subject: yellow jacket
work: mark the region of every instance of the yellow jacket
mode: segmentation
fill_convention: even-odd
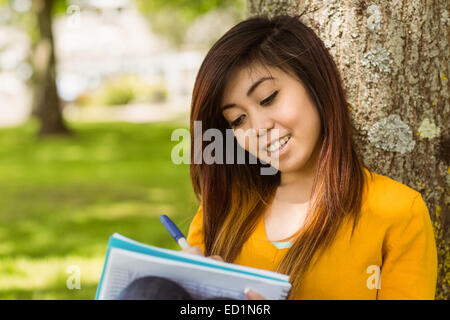
[[[431,221],[427,207],[420,193],[405,185],[385,176],[373,173],[374,179],[369,181],[369,188],[363,203],[361,215],[352,239],[350,239],[352,223],[343,224],[331,246],[318,258],[314,268],[309,269],[305,275],[301,289],[293,294],[294,299],[374,299],[434,299],[437,279],[437,250]],[[267,238],[263,218],[261,217],[256,229],[244,245],[239,255],[233,263],[273,271],[286,253],[289,248],[279,249]],[[187,240],[191,245],[201,247],[204,253],[202,230],[202,208],[201,204],[189,228]],[[364,169],[367,176],[369,170]]]

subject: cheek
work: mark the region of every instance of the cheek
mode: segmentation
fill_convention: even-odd
[[[278,125],[284,129],[281,129],[282,133],[286,130],[292,133],[300,127],[300,123],[305,116],[305,110],[302,109],[302,106],[295,102],[295,99],[287,98],[282,102],[276,110],[273,115],[274,121],[278,123]]]
[[[277,116],[278,122],[284,129],[283,132],[287,131],[294,135],[299,134],[304,131],[306,123],[304,116],[300,114],[299,110],[292,110],[292,112],[290,112],[280,113],[278,117]]]
[[[286,112],[280,112],[280,121],[283,121],[287,129],[291,130],[295,134],[300,137],[307,138],[311,139],[311,138],[315,137],[320,130],[321,123],[319,114],[312,102],[303,99],[298,101],[304,101],[301,103],[293,104],[285,108]]]
[[[297,154],[301,154],[302,157],[309,157],[313,152],[316,146],[320,141],[321,123],[319,115],[315,113],[313,113],[302,119],[298,119],[294,132],[295,140],[295,149],[297,150]]]
[[[309,123],[307,128],[312,140],[316,140],[319,138],[321,130],[321,120],[317,110],[316,111],[315,109],[310,112],[309,119],[311,119]]]

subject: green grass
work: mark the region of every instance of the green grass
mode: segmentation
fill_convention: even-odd
[[[170,158],[172,147],[179,143],[170,139],[172,131],[181,126],[171,123],[139,124],[116,123],[96,124],[69,124],[75,133],[71,138],[56,137],[40,139],[36,138],[37,124],[31,121],[24,126],[0,130],[0,299],[93,299],[102,269],[109,236],[115,232],[152,245],[178,250],[177,245],[160,223],[158,216],[164,214],[170,215],[186,234],[190,222],[198,207],[189,179],[189,168],[188,164],[174,165]],[[66,269],[73,265],[80,266],[81,289],[67,290],[66,281],[70,275]]]

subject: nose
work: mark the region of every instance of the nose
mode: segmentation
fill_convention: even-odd
[[[272,118],[266,115],[262,112],[260,112],[255,115],[254,114],[254,119],[252,122],[252,128],[256,130],[256,134],[259,139],[262,136],[267,135],[267,132],[274,127],[274,122]]]

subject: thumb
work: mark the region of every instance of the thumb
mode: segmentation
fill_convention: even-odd
[[[266,300],[265,298],[258,293],[249,288],[246,288],[244,292],[245,292],[246,297],[250,300]]]

